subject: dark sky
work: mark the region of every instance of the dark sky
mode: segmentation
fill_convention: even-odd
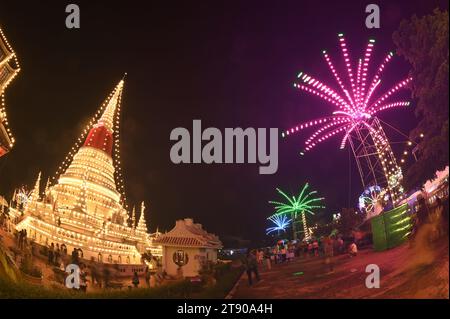
[[[354,203],[362,190],[356,171],[356,167],[347,150],[339,150],[340,138],[330,139],[303,158],[298,155],[306,134],[280,141],[278,173],[272,175],[258,175],[258,165],[209,165],[204,164],[176,165],[171,163],[169,153],[172,143],[168,137],[173,128],[181,126],[191,130],[193,119],[201,119],[203,127],[276,127],[284,129],[303,121],[330,114],[334,109],[320,100],[293,89],[292,84],[298,72],[304,70],[335,86],[320,52],[327,48],[338,62],[340,55],[337,45],[337,33],[344,32],[353,56],[360,55],[368,38],[372,36],[377,39],[373,60],[374,68],[389,50],[395,49],[391,35],[402,19],[429,13],[436,7],[447,8],[447,1],[376,1],[381,7],[381,30],[365,29],[365,7],[370,1],[136,1],[0,1],[0,23],[19,57],[23,69],[6,93],[9,121],[17,142],[12,152],[0,160],[0,194],[10,195],[15,187],[23,184],[32,185],[39,170],[46,176],[52,176],[86,123],[123,75],[128,72],[123,101],[121,150],[128,198],[136,203],[146,200],[148,209],[147,221],[151,228],[170,229],[178,218],[191,217],[222,237],[233,236],[255,240],[263,239],[266,219],[272,212],[268,200],[276,198],[275,186],[294,193],[307,181],[326,198],[326,215]],[[380,118],[407,133],[417,123],[412,109],[385,111]],[[383,90],[407,75],[409,66],[397,56],[385,73]],[[81,30],[65,29],[65,5],[76,2],[81,8]],[[386,132],[393,141],[403,139],[387,128]]]

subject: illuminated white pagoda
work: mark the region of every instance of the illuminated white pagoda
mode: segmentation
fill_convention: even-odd
[[[66,246],[69,253],[75,248],[81,249],[84,259],[105,263],[120,264],[142,264],[141,257],[143,253],[150,253],[154,256],[162,256],[162,247],[152,244],[157,234],[149,235],[144,214],[145,206],[142,202],[138,225],[135,224],[135,211],[133,210],[133,222],[131,223],[124,202],[123,182],[120,170],[120,158],[118,132],[121,97],[125,81],[121,80],[92,120],[79,139],[80,143],[75,145],[60,168],[61,174],[52,187],[48,181],[42,198],[40,198],[40,173],[22,214],[16,209],[11,212],[20,218],[17,229],[27,229],[28,237],[42,245],[57,244]]]
[[[7,153],[13,146],[15,141],[8,126],[7,113],[6,115],[4,92],[7,87],[20,71],[20,67],[15,53],[6,38],[1,28],[0,29],[0,95],[1,99],[0,110],[0,157]]]

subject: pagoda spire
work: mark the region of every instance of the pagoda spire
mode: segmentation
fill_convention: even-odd
[[[131,228],[134,228],[132,229],[136,228],[136,217],[135,206],[133,206],[131,220]]]
[[[107,105],[98,121],[98,124],[102,124],[112,133],[114,130],[114,118],[116,111],[119,107],[120,100],[123,89],[124,79],[122,79],[117,85],[113,91],[110,95],[107,101]]]
[[[44,192],[45,195],[47,195],[48,191],[49,193],[50,183],[50,179],[48,176]]]
[[[31,193],[29,198],[29,202],[31,202],[39,200],[40,196],[40,186],[41,176],[41,172],[39,172],[37,179],[35,183],[35,185]]]
[[[147,226],[146,224],[144,212],[146,207],[145,208],[144,200],[141,204],[141,212],[139,220],[137,227],[137,230],[144,232],[147,232]]]

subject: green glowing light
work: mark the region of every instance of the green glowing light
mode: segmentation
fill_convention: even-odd
[[[291,216],[294,238],[295,240],[296,236],[295,223],[299,214],[301,215],[304,235],[306,239],[310,238],[309,230],[307,226],[306,213],[314,215],[313,209],[326,208],[318,203],[325,199],[322,197],[314,197],[312,196],[318,192],[316,191],[308,191],[309,185],[307,182],[303,187],[298,196],[288,196],[285,192],[278,188],[277,189],[278,193],[286,200],[285,202],[273,201],[269,201],[270,204],[274,205],[275,211],[274,216],[281,215],[287,215]]]

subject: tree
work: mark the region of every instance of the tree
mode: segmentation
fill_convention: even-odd
[[[277,188],[278,193],[282,195],[287,202],[269,201],[270,204],[273,204],[276,211],[273,216],[288,215],[291,217],[292,222],[293,240],[297,239],[296,223],[299,213],[302,219],[301,223],[303,224],[304,239],[309,239],[310,235],[307,225],[306,214],[307,213],[314,215],[313,209],[317,209],[324,208],[324,206],[318,204],[325,198],[321,198],[311,197],[318,192],[316,191],[311,191],[307,192],[309,185],[310,184],[306,183],[300,192],[298,196],[290,196],[281,190]]]
[[[398,29],[393,35],[393,40],[398,48],[397,52],[413,65],[411,73],[413,79],[412,88],[413,96],[417,101],[416,116],[420,118],[419,124],[410,134],[411,140],[418,140],[419,135],[423,134],[417,149],[418,160],[409,170],[405,177],[405,187],[410,188],[421,185],[427,180],[434,177],[436,171],[445,167],[449,161],[448,135],[449,131],[449,65],[448,61],[449,53],[449,20],[448,11],[443,12],[436,8],[433,13],[420,18],[414,15],[411,19],[402,21]]]

